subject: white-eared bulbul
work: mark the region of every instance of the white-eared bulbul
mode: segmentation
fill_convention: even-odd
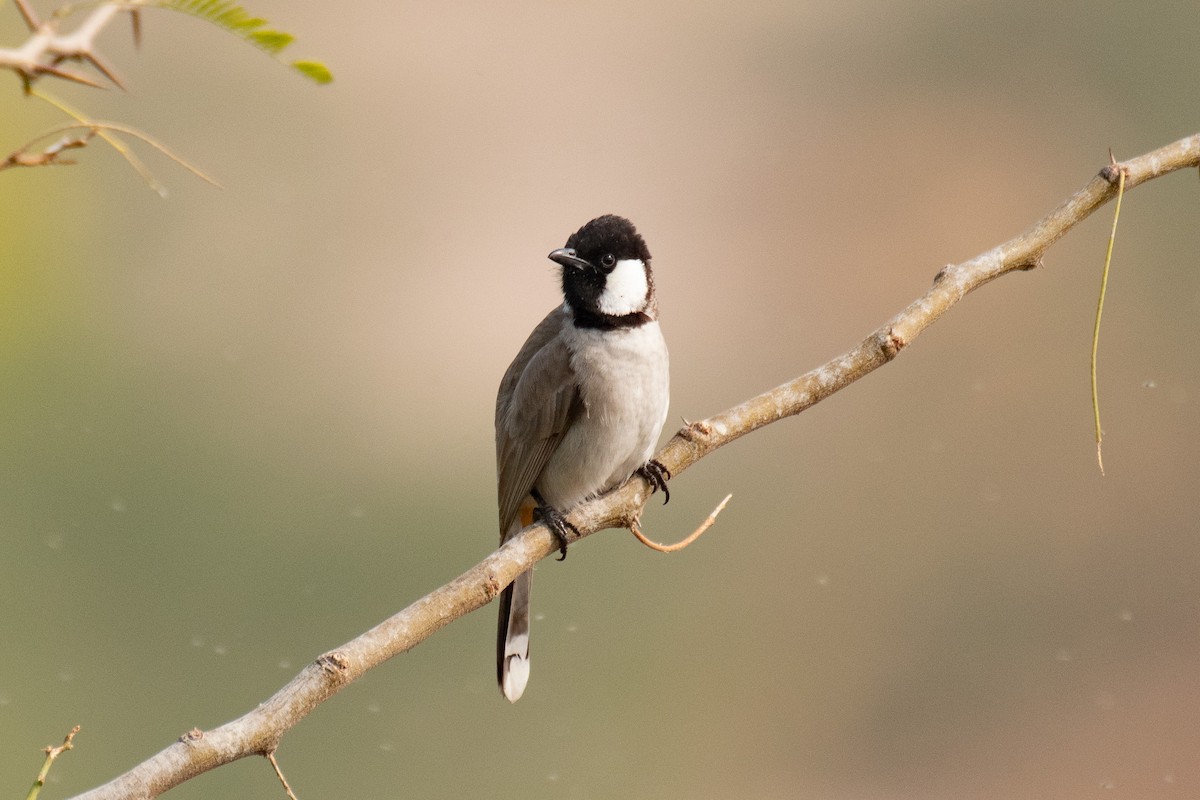
[[[666,490],[667,471],[651,457],[666,418],[669,399],[669,365],[667,348],[660,330],[649,251],[631,221],[611,214],[589,221],[548,257],[562,268],[563,305],[552,310],[533,331],[500,381],[495,417],[498,479],[499,523],[502,543],[536,519],[544,520],[560,542],[563,558],[572,527],[563,515],[578,504],[624,483],[637,470],[654,488]],[[522,695],[529,677],[530,569],[503,591],[499,613],[497,664],[500,690],[513,703]]]

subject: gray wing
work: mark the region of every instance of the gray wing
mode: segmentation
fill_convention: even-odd
[[[559,333],[568,320],[566,313],[561,307],[549,313],[531,334],[502,379],[497,399],[495,420],[497,457],[499,519],[502,539],[516,519],[520,508],[579,410],[580,402],[576,377],[570,363],[570,353]]]

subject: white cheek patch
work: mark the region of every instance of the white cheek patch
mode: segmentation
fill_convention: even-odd
[[[644,310],[648,292],[645,263],[639,259],[622,259],[617,262],[611,273],[607,276],[604,290],[598,299],[598,308],[601,313],[613,316],[622,316]]]

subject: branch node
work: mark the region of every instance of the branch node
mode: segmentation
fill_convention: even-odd
[[[906,339],[896,331],[894,327],[889,327],[885,333],[880,338],[879,345],[884,356],[889,361],[895,358],[899,353],[908,343]]]
[[[945,264],[935,275],[933,279],[933,285],[936,285],[946,278],[950,271],[954,269],[956,265],[952,264]]]
[[[204,731],[196,727],[195,727],[179,737],[179,742],[186,744],[193,744],[200,741],[204,738]]]
[[[1109,165],[1107,165],[1099,171],[1099,176],[1115,187],[1118,182],[1122,174],[1128,175],[1129,171],[1127,167],[1114,161]]]
[[[56,758],[64,752],[73,749],[73,740],[75,736],[81,729],[81,725],[76,725],[65,737],[63,743],[58,746],[46,746],[42,751],[52,760]]]
[[[484,595],[489,602],[497,597],[501,591],[500,582],[492,571],[489,570],[484,573],[484,582],[482,588]]]
[[[322,655],[316,660],[316,664],[326,673],[341,676],[349,669],[349,662],[345,655],[339,651],[334,650]]]
[[[699,439],[706,439],[712,435],[712,427],[705,421],[688,422],[685,418],[685,426],[678,431],[678,435],[685,440],[693,442]]]

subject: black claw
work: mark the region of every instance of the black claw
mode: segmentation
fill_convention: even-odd
[[[531,493],[537,505],[534,511],[534,518],[539,521],[544,522],[560,544],[560,557],[556,560],[561,561],[566,559],[568,543],[581,537],[579,530],[561,514],[558,510],[547,504],[538,491],[534,489]]]
[[[664,505],[669,504],[670,495],[667,482],[671,477],[671,472],[660,462],[655,459],[651,459],[636,472],[649,482],[652,493],[661,490],[665,495]]]

